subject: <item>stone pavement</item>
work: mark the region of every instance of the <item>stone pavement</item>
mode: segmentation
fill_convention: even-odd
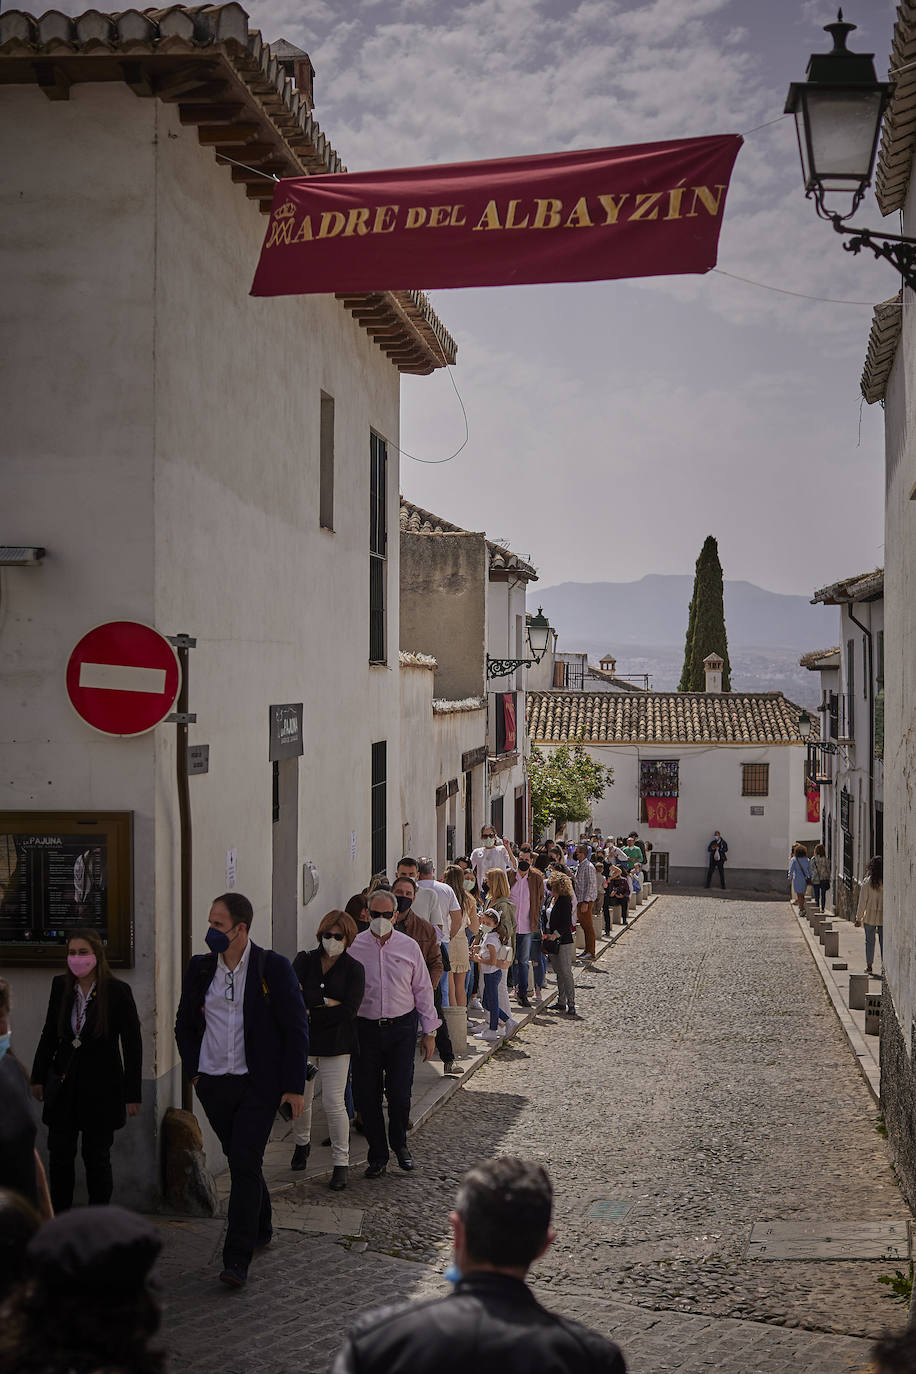
[[[534,1284],[545,1303],[618,1339],[635,1374],[721,1370],[746,1372],[865,1370],[871,1341],[880,1331],[905,1325],[906,1313],[878,1281],[906,1260],[750,1260],[745,1256],[754,1223],[905,1223],[907,1213],[875,1125],[875,1113],[795,920],[785,903],[665,896],[582,979],[580,1023],[541,1013],[464,1084],[414,1137],[415,1174],[394,1170],[374,1184],[357,1176],[340,1201],[363,1212],[356,1236],[307,1235],[285,1228],[253,1266],[247,1290],[231,1295],[214,1282],[222,1231],[220,1222],[161,1222],[168,1238],[160,1268],[165,1287],[165,1336],[175,1371],[324,1371],[352,1315],[369,1305],[439,1291],[448,1254],[447,1215],[459,1176],[471,1162],[494,1152],[516,1152],[544,1161],[556,1185],[557,1241],[538,1266]],[[283,1192],[284,1227],[330,1200],[324,1182],[307,1180]]]

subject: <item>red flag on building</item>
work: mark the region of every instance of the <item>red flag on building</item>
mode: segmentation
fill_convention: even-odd
[[[504,714],[504,744],[505,752],[513,752],[517,747],[516,698],[515,693],[503,693],[502,702]]]
[[[279,180],[252,291],[253,296],[354,292],[609,279],[709,271],[714,266],[730,176],[742,139],[737,135],[719,135],[605,149],[362,173],[331,174]]]
[[[665,798],[657,797],[645,797],[648,828],[663,829],[676,829],[678,801],[676,797]]]
[[[808,823],[819,823],[821,818],[820,807],[820,789],[807,789],[806,794],[807,807],[806,808],[806,818]]]

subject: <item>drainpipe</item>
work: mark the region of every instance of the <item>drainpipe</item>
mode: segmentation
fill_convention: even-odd
[[[867,669],[869,689],[869,749],[868,762],[869,808],[868,830],[869,846],[869,860],[874,853],[874,753],[875,731],[873,657],[873,644],[872,631],[857,619],[852,609],[853,603],[846,603],[849,619],[863,632],[867,642]]]

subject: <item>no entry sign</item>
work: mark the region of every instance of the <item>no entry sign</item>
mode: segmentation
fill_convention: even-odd
[[[67,665],[66,684],[68,695],[76,711],[87,724],[104,733],[117,736],[132,736],[148,732],[164,719],[173,708],[180,686],[180,671],[177,656],[168,640],[152,628],[136,622],[116,621],[97,626],[84,635],[72,651]]]

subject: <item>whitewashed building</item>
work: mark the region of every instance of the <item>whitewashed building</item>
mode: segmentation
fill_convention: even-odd
[[[105,812],[127,815],[133,828],[123,902],[130,943],[120,973],[132,984],[144,1030],[144,1114],[118,1134],[114,1161],[118,1196],[138,1206],[155,1201],[159,1177],[159,1131],[164,1110],[182,1099],[172,1030],[183,960],[175,725],[127,739],[96,733],[72,709],[64,686],[68,655],[85,630],[121,619],[190,635],[190,744],[209,746],[209,771],[189,778],[193,857],[187,944],[200,951],[212,898],[232,884],[253,899],[255,939],[290,955],[312,937],[317,920],[400,854],[401,670],[399,661],[398,462],[400,373],[426,373],[454,359],[455,346],[423,296],[412,292],[257,300],[248,295],[273,191],[272,176],[343,170],[340,160],[311,116],[310,66],[300,53],[272,54],[237,3],[214,7],[35,18],[14,10],[0,14],[0,159],[3,165],[0,290],[10,348],[4,349],[0,601],[0,754],[4,779],[0,858],[0,962],[14,989],[16,1048],[27,1062],[37,1041],[62,934],[78,920],[71,908],[55,915],[12,907],[15,835],[53,812],[66,834]]]
[[[882,853],[884,838],[884,628],[883,569],[835,583],[816,592],[812,601],[841,608],[841,644],[834,649],[813,652],[800,660],[802,665],[820,674],[822,694],[818,725],[812,731],[808,769],[821,791],[821,838],[831,862],[832,901],[839,917],[854,918],[860,884],[871,856]]]
[[[613,783],[593,805],[592,821],[604,834],[625,835],[633,828],[654,846],[658,876],[674,884],[695,885],[706,881],[707,845],[718,828],[729,844],[726,878],[735,887],[763,890],[785,889],[790,850],[793,843],[817,840],[820,828],[808,822],[805,789],[805,750],[797,727],[800,709],[778,692],[762,694],[721,693],[549,691],[528,694],[530,742],[548,753],[558,745],[580,743],[594,761],[614,771]]]
[[[525,598],[527,584],[537,580],[536,570],[521,557],[487,539],[485,534],[466,531],[402,498],[400,512],[401,544],[400,632],[402,649],[431,655],[435,659],[434,682],[437,715],[453,714],[464,707],[472,711],[485,699],[488,723],[475,751],[462,751],[461,768],[444,781],[451,790],[448,803],[461,792],[464,804],[454,803],[445,824],[455,826],[456,853],[466,852],[466,841],[478,836],[483,823],[493,824],[499,833],[516,842],[529,837],[528,748],[525,721],[526,666],[499,673],[506,661],[529,659]],[[483,769],[479,781],[474,769]]]
[[[916,679],[916,328],[913,317],[913,293],[907,287],[875,310],[862,380],[862,392],[869,403],[882,403],[885,414],[885,522],[884,619],[885,623],[884,702],[884,982],[881,1029],[881,1098],[895,1164],[911,1206],[916,1206],[916,872],[916,696],[912,687]],[[911,113],[916,93],[916,69],[911,56],[916,49],[916,5],[907,0],[898,7],[890,48],[895,87],[885,118],[875,181],[877,200],[883,214],[895,217],[888,227],[892,232],[916,237],[916,179],[913,174],[916,133]]]

